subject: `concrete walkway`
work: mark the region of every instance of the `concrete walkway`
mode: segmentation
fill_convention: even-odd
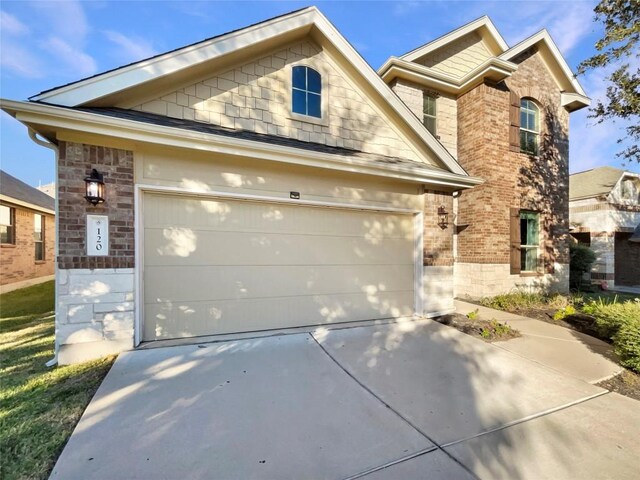
[[[595,383],[611,377],[619,373],[623,370],[617,362],[611,346],[605,342],[590,336],[563,327],[538,320],[480,306],[459,300],[455,300],[456,313],[466,314],[473,311],[478,310],[479,318],[486,320],[496,319],[501,322],[505,322],[520,332],[522,337],[492,344],[503,349],[563,373],[590,383]]]
[[[120,355],[82,417],[50,476],[67,480],[156,479],[303,479],[384,480],[428,478],[433,479],[544,479],[602,478],[635,479],[640,468],[640,403],[615,394],[428,319],[379,325],[368,324],[352,327],[325,327],[309,332],[250,339],[132,351]]]

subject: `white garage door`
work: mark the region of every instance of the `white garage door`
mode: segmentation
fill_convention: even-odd
[[[156,194],[144,194],[144,317],[143,340],[151,340],[250,331],[411,315],[414,310],[414,248],[412,216],[380,212],[300,206],[294,205]]]

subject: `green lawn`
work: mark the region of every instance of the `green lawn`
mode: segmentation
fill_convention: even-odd
[[[78,365],[48,368],[44,364],[53,357],[54,335],[54,287],[53,281],[0,295],[0,479],[46,479],[78,420],[112,364],[115,357],[109,357]]]

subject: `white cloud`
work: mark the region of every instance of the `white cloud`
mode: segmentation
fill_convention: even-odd
[[[42,67],[40,61],[29,51],[25,48],[10,41],[3,41],[0,47],[0,66],[4,69],[20,76],[28,78],[38,78],[42,77]]]
[[[89,55],[58,37],[50,37],[47,41],[42,44],[42,47],[80,75],[85,76],[94,74],[97,70],[97,66],[95,60]]]
[[[139,37],[129,37],[119,32],[113,31],[105,31],[104,33],[111,42],[118,46],[117,56],[124,62],[131,62],[141,60],[153,56],[157,54],[151,43]]]
[[[0,11],[0,32],[10,35],[15,36],[23,35],[29,33],[29,28],[25,25],[16,17],[4,11]]]
[[[79,1],[71,0],[66,1],[33,2],[34,12],[38,13],[45,16],[52,36],[62,39],[68,43],[74,45],[78,48],[82,47],[87,36],[90,32],[90,28],[82,5]]]
[[[421,6],[419,1],[404,1],[396,3],[393,9],[393,16],[404,16],[416,10]]]

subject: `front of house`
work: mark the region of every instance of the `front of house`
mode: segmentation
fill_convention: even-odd
[[[466,87],[438,94],[425,116],[399,88],[425,99],[423,88],[374,72],[318,10],[312,7],[39,94],[29,102],[3,101],[3,108],[57,150],[59,242],[58,246],[56,343],[59,363],[68,363],[126,349],[151,341],[419,315],[434,316],[453,311],[454,284],[458,294],[481,295],[485,290],[466,288],[497,265],[524,284],[565,284],[567,200],[563,187],[567,175],[566,130],[568,111],[587,101],[574,85],[562,86],[563,70],[539,62],[541,90],[524,85],[528,70],[519,79],[513,57],[554,59],[546,38],[538,39],[522,52],[487,36],[485,40],[506,57],[495,62],[509,70],[507,77],[497,78],[493,68],[480,71]],[[520,96],[553,103],[558,122],[543,128],[534,111],[530,130],[533,136],[553,137],[553,149],[534,137],[536,152],[517,153],[509,153],[510,123],[503,132],[476,127],[478,119],[497,125],[494,115],[509,117],[513,95],[503,89],[509,75]],[[87,203],[84,179],[93,172],[104,179],[103,202]],[[520,186],[519,179],[535,174],[546,181],[542,192],[538,181]],[[446,38],[456,52],[465,35]],[[430,51],[404,62],[423,62]],[[508,269],[525,261],[525,273]],[[506,112],[491,107],[507,100]],[[481,282],[500,290],[504,282]],[[558,199],[546,201],[548,192],[558,193]],[[547,159],[546,150],[559,152]]]

